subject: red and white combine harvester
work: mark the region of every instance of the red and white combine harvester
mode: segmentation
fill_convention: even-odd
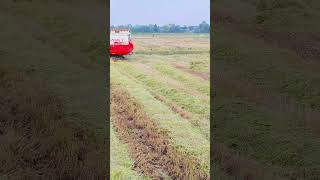
[[[129,30],[125,29],[112,29],[110,33],[110,55],[113,56],[118,56],[122,57],[131,53],[133,52],[134,46],[131,39],[131,34]]]

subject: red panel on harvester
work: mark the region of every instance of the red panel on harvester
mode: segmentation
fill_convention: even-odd
[[[130,41],[128,45],[110,45],[110,54],[113,55],[125,55],[129,54],[133,51],[133,47],[134,48],[132,43]]]

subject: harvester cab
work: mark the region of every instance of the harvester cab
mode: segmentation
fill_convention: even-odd
[[[134,47],[131,38],[131,34],[129,30],[125,29],[112,29],[110,33],[110,55],[113,56],[123,56],[132,53]]]

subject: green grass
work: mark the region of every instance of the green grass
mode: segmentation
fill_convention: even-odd
[[[208,72],[210,71],[209,66],[210,68],[209,62],[198,60],[194,60],[196,61],[192,61],[190,64],[190,69],[202,72]]]
[[[193,127],[191,123],[183,119],[178,115],[173,112],[165,105],[155,99],[143,86],[138,84],[119,72],[112,64],[111,69],[111,81],[122,86],[134,97],[143,105],[145,111],[156,123],[161,128],[166,129],[169,133],[169,135],[172,139],[173,144],[179,149],[193,156],[200,161],[204,169],[208,172],[209,164],[209,141],[202,134],[198,128]]]
[[[178,76],[186,81],[184,82],[180,81],[177,79],[169,75],[164,73],[156,68],[158,66],[153,64],[158,64],[158,61],[154,59],[151,57],[144,57],[147,59],[152,58],[152,63],[148,64],[136,59],[136,60],[130,62],[131,65],[136,69],[146,74],[147,74],[155,79],[158,79],[162,81],[162,82],[166,82],[167,85],[178,90],[182,92],[196,97],[202,100],[204,103],[209,104],[210,99],[209,99],[208,95],[205,94],[200,92],[201,88],[197,87],[196,87],[191,83],[189,83],[186,79],[190,78],[191,82],[193,77],[194,77],[203,84],[199,83],[199,86],[206,86],[209,82],[204,80],[196,77],[188,73],[184,73],[184,72],[177,69],[176,70],[176,71],[180,71],[182,73]],[[170,64],[168,67],[171,68]],[[174,71],[174,68],[171,69]]]
[[[210,84],[206,81],[198,77],[196,77],[181,71],[173,67],[162,62],[163,63],[157,63],[153,65],[155,69],[168,76],[174,79],[182,82],[188,86],[190,88],[195,89],[200,92],[208,96],[210,96]]]
[[[202,101],[194,97],[190,96],[171,87],[169,87],[164,83],[149,76],[148,75],[134,69],[131,65],[127,63],[122,63],[121,62],[113,64],[123,72],[125,72],[129,74],[140,82],[142,83],[157,93],[169,99],[174,102],[176,102],[179,106],[183,108],[189,112],[202,115],[209,116],[209,105],[207,104],[202,103]]]
[[[111,175],[110,179],[113,180],[122,180],[124,179],[137,180],[148,179],[138,174],[133,169],[133,161],[130,156],[130,154],[128,151],[128,147],[120,141],[114,130],[112,126],[110,128],[110,141],[111,139],[110,146],[110,167]]]

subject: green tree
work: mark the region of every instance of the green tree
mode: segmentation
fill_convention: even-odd
[[[199,25],[199,33],[209,33],[210,31],[210,25],[204,21],[200,24]]]
[[[153,32],[155,33],[159,33],[160,31],[159,27],[158,27],[156,23],[153,27]]]

